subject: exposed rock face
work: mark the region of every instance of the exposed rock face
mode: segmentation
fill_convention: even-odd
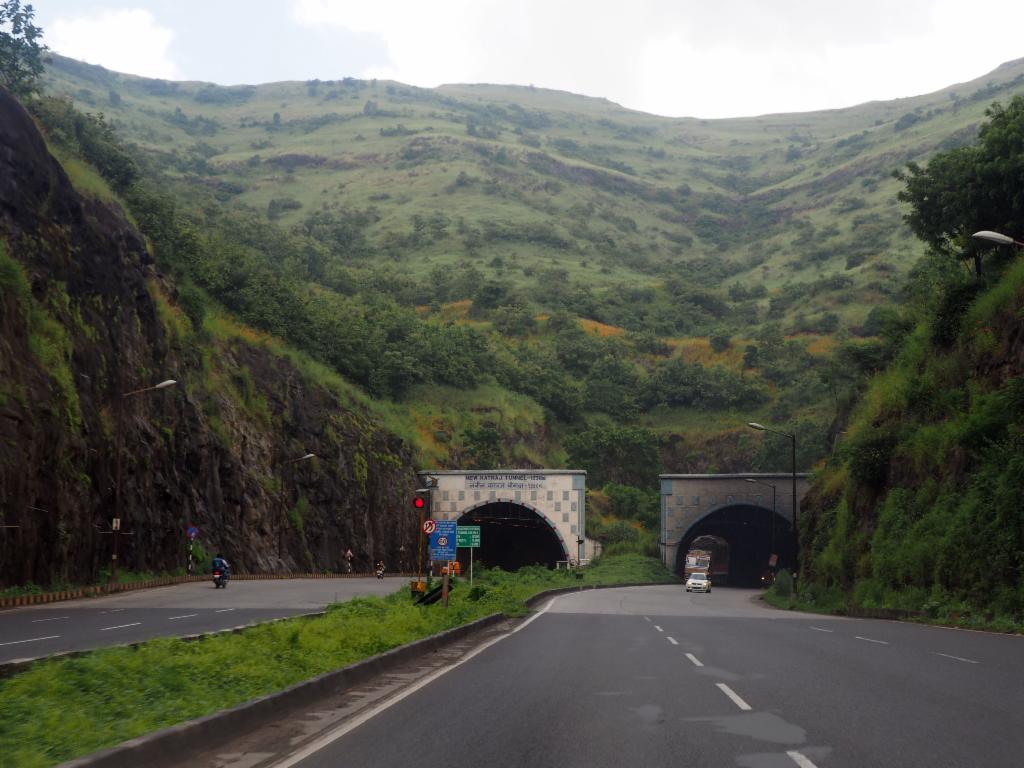
[[[103,533],[118,510],[118,458],[120,454],[122,530],[132,535],[118,537],[121,568],[168,571],[185,565],[187,525],[200,528],[199,544],[209,553],[219,549],[240,571],[342,569],[344,550],[352,548],[357,569],[368,570],[378,558],[394,569],[411,563],[417,523],[407,502],[416,483],[408,447],[398,438],[375,426],[365,409],[308,378],[286,358],[258,339],[213,339],[194,331],[175,304],[175,288],[157,272],[142,238],[114,205],[78,195],[21,104],[0,88],[0,508],[4,523],[21,527],[0,530],[0,584],[92,580],[110,563],[111,535]],[[176,379],[177,386],[122,397],[122,393],[149,387],[165,379]],[[288,463],[310,451],[317,459]]]

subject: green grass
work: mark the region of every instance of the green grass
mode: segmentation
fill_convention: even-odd
[[[523,601],[539,592],[564,586],[654,582],[673,578],[656,559],[636,555],[605,558],[584,571],[580,580],[572,573],[533,567],[514,573],[479,571],[472,590],[465,582],[453,591],[449,608],[413,606],[405,590],[385,598],[362,598],[331,606],[324,617],[288,620],[194,642],[171,639],[151,640],[134,649],[117,648],[94,651],[77,658],[38,662],[24,673],[0,681],[0,754],[6,767],[25,768],[48,766],[113,745],[124,740],[235,705],[411,641],[498,612],[519,616],[527,612]]]

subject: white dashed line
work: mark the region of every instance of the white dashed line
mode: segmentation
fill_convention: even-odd
[[[224,609],[219,609],[215,611],[215,613],[219,613],[228,612],[236,610],[235,608],[228,608]]]
[[[42,619],[33,620],[32,623],[40,623],[60,620],[64,620],[70,618],[69,616],[61,616],[63,617],[58,617]]]
[[[189,614],[187,615],[183,615],[179,616],[171,617],[170,616],[168,620],[174,620],[194,617],[199,615],[197,614]]]
[[[61,636],[46,636],[42,637],[27,639],[23,640],[0,643],[0,646],[6,646],[40,641],[52,639],[57,639]]]
[[[804,755],[797,751],[787,751],[787,755],[801,768],[818,768],[815,764]]]
[[[674,645],[678,645],[678,643],[673,637],[669,636],[666,638],[670,643]]]
[[[101,611],[101,615],[121,612],[125,610],[126,609],[123,608],[119,609],[112,609],[108,611]]]
[[[878,644],[889,645],[889,642],[860,636],[855,636],[855,638],[860,640],[874,643]]]
[[[662,632],[664,631],[660,626],[656,625],[654,625],[654,627],[658,632]]]
[[[725,683],[717,683],[716,686],[724,693],[743,711],[749,711],[753,708],[748,704]]]
[[[643,617],[647,622],[651,622],[651,619],[649,617],[645,616]]]
[[[123,625],[119,625],[105,628],[103,628],[99,631],[106,631],[124,628],[130,627],[137,626],[141,625],[141,622],[132,623]]]
[[[815,631],[830,633],[834,632],[834,630],[827,629],[814,626],[809,626],[808,628]]]
[[[691,653],[685,653],[686,657],[697,667],[702,667],[705,665],[700,661]]]
[[[979,661],[969,659],[953,655],[937,652],[931,652],[937,655],[956,660],[967,663],[975,664],[979,664]]]

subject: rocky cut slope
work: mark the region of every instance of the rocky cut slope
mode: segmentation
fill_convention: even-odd
[[[23,107],[0,88],[0,508],[6,528],[0,529],[0,584],[95,580],[110,563],[112,518],[119,514],[123,535],[118,536],[122,569],[171,570],[185,566],[185,528],[197,525],[203,550],[220,550],[242,571],[341,569],[343,551],[352,548],[358,569],[381,557],[397,569],[411,550],[417,527],[404,502],[415,485],[409,449],[400,439],[385,431],[328,376],[313,377],[314,368],[273,342],[224,321],[213,334],[179,309],[175,288],[156,270],[142,238],[114,203],[77,191]],[[177,380],[176,386],[124,396],[167,379]],[[293,463],[309,451],[317,458]]]

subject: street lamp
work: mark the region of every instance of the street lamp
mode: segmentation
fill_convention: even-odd
[[[175,385],[177,381],[169,378],[155,385],[122,393],[118,400],[116,427],[117,431],[116,450],[115,517],[111,525],[112,543],[111,570],[110,583],[116,583],[116,577],[118,561],[118,540],[122,532],[120,526],[122,516],[123,448],[123,417],[124,403],[127,398],[141,394],[165,389]]]
[[[792,493],[792,514],[794,558],[794,572],[799,573],[799,538],[797,524],[798,520],[797,515],[796,462],[796,438],[793,434],[770,428],[755,422],[748,422],[747,426],[760,431],[767,431],[787,437],[791,442]]]
[[[998,232],[987,230],[982,230],[972,234],[971,237],[975,239],[982,240],[1002,245],[1012,245],[1020,248],[1024,248],[1024,242],[1014,239],[1014,238]],[[981,278],[981,256],[975,251],[974,256],[976,277]]]
[[[772,488],[772,511],[770,527],[770,556],[775,554],[775,526],[776,504],[776,485],[757,480],[750,478],[744,480],[749,483],[756,484]]]

